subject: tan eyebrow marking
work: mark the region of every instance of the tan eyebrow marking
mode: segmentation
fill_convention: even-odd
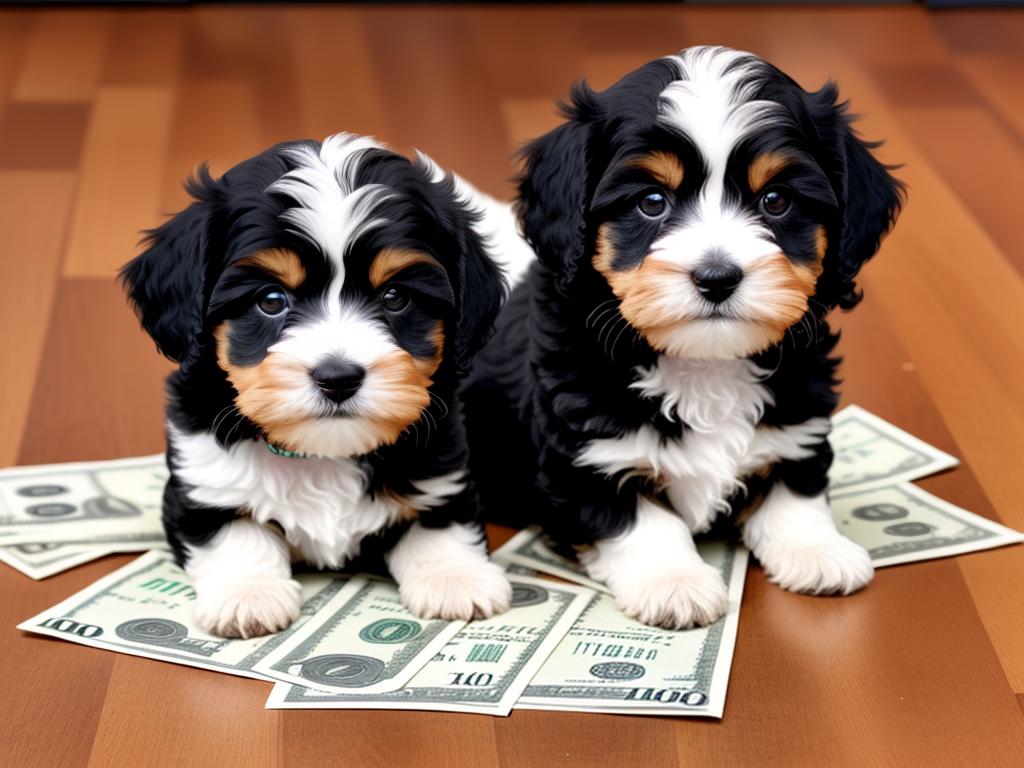
[[[772,178],[782,170],[795,162],[791,156],[780,152],[766,152],[757,156],[750,164],[748,171],[748,181],[750,189],[755,193],[759,193]]]
[[[684,168],[681,161],[676,155],[663,151],[655,151],[648,154],[640,156],[631,160],[629,166],[645,170],[652,175],[655,179],[669,190],[675,190],[681,185],[684,177]]]
[[[296,289],[306,280],[306,271],[298,255],[291,250],[280,248],[272,248],[255,252],[240,260],[238,264],[242,266],[255,267],[272,275],[276,278],[285,286],[292,290]]]
[[[377,288],[402,270],[415,264],[427,264],[441,268],[440,263],[433,257],[423,252],[409,249],[391,248],[384,248],[375,257],[369,268],[369,279],[372,286]]]

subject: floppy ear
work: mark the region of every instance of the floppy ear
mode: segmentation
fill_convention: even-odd
[[[120,271],[120,278],[144,330],[152,337],[161,353],[185,368],[198,353],[198,341],[204,327],[204,291],[210,220],[216,186],[205,167],[201,167],[196,178],[187,182],[187,189],[197,201],[159,227],[146,232],[144,252],[126,264]]]
[[[468,221],[458,234],[461,250],[457,270],[458,274],[457,309],[454,349],[456,369],[461,376],[469,371],[473,357],[484,345],[492,335],[494,322],[504,301],[507,291],[505,279],[484,248],[480,237]]]
[[[845,105],[839,108],[838,143],[838,157],[840,165],[839,195],[842,207],[838,246],[834,254],[836,303],[844,309],[850,309],[860,301],[861,293],[856,289],[855,279],[862,265],[878,251],[882,239],[892,228],[905,199],[905,186],[888,173],[891,168],[880,163],[870,152],[882,143],[862,141],[850,125],[851,120],[843,113]]]
[[[527,239],[536,252],[541,263],[558,277],[559,285],[564,289],[574,280],[586,248],[586,216],[589,205],[591,180],[588,175],[588,145],[590,129],[583,115],[594,95],[584,83],[574,89],[573,97],[574,107],[565,110],[569,121],[528,144],[521,153],[526,162],[519,183],[516,211]]]

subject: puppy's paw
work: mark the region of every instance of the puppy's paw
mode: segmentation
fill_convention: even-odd
[[[763,541],[755,552],[771,581],[790,591],[809,594],[850,594],[862,588],[872,579],[874,571],[869,555],[863,547],[837,533],[820,540],[811,542],[796,540],[779,539]]]
[[[621,610],[628,616],[648,625],[677,629],[708,625],[724,615],[728,607],[727,589],[718,571],[706,563],[698,562],[656,573],[638,573],[625,577],[618,577],[609,583]]]
[[[416,567],[405,575],[400,584],[400,594],[402,602],[408,609],[421,618],[439,618],[449,620],[461,620],[482,619],[506,611],[511,604],[512,588],[502,568],[493,562],[481,558],[463,561],[454,565],[436,562]]]
[[[278,632],[288,627],[299,615],[301,606],[300,585],[296,580],[269,577],[256,577],[242,580],[213,583],[207,581],[196,586],[197,595],[194,612],[195,620],[203,630],[217,636],[235,638],[249,638]]]

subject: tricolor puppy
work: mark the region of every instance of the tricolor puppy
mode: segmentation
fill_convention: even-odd
[[[465,392],[467,424],[485,509],[499,518],[512,508],[546,507],[544,526],[562,544],[574,545],[590,576],[608,583],[625,612],[643,622],[675,628],[707,624],[727,608],[722,578],[699,558],[692,540],[722,512],[754,508],[743,524],[743,538],[775,582],[790,590],[811,593],[850,593],[864,586],[874,573],[866,551],[836,532],[826,497],[830,418],[835,405],[836,337],[825,318],[833,307],[852,308],[860,299],[853,279],[895,221],[903,190],[854,133],[832,83],[810,94],[773,66],[750,54],[718,47],[699,47],[649,63],[601,93],[577,86],[564,124],[526,147],[519,203],[522,225],[539,258],[499,316],[497,334],[478,357]],[[532,488],[536,477],[539,495],[509,493],[509,489]]]
[[[168,482],[163,503],[167,537],[197,590],[196,619],[205,630],[218,635],[247,637],[282,630],[300,613],[299,584],[291,578],[293,557],[323,568],[336,568],[359,555],[383,554],[407,607],[420,616],[470,619],[505,610],[511,589],[501,569],[487,560],[475,491],[466,473],[466,446],[454,395],[461,372],[487,336],[503,295],[504,283],[484,249],[479,220],[448,178],[424,157],[412,162],[366,138],[341,133],[322,142],[284,143],[238,165],[214,181],[204,169],[188,188],[195,202],[149,235],[146,251],[124,267],[122,277],[144,327],[163,353],[180,365],[167,381]]]

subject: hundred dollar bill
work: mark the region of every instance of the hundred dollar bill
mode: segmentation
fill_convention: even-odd
[[[839,492],[854,488],[880,487],[921,478],[955,466],[959,463],[958,459],[937,449],[876,416],[855,405],[851,405],[834,415],[829,441],[836,455],[828,476],[831,492]]]
[[[706,542],[698,546],[703,560],[719,569],[728,588],[729,604],[727,615],[708,627],[673,632],[648,626],[624,616],[610,595],[599,593],[527,686],[514,708],[583,711],[630,714],[722,716],[736,636],[748,555],[744,548],[725,542]]]
[[[907,483],[900,483],[885,487],[851,490],[845,493],[830,493],[830,503],[837,528],[845,535],[867,549],[875,568],[972,552],[1024,541],[1024,534],[1020,533],[949,503]]]
[[[203,632],[192,622],[192,605],[196,595],[187,577],[166,552],[154,551],[146,554],[57,605],[19,624],[19,629],[103,649],[242,676],[267,679],[253,669],[258,660],[292,635],[332,597],[343,589],[348,581],[346,577],[321,574],[304,574],[297,577],[302,585],[303,606],[300,617],[289,628],[278,634],[245,640],[220,638]]]
[[[161,515],[163,489],[168,475],[163,454],[152,456],[110,461],[74,463],[0,469],[0,545],[67,542],[104,544],[109,541],[161,542],[164,538]]]
[[[375,694],[386,693],[403,687],[466,623],[462,621],[420,620],[401,605],[397,585],[391,582],[370,578],[353,580],[323,606],[322,610],[298,632],[279,645],[256,664],[256,669],[267,677],[321,690]]]
[[[267,703],[267,709],[310,708],[410,709],[465,712],[505,716],[544,661],[570,629],[594,595],[593,591],[576,586],[514,575],[512,607],[506,613],[467,624],[399,691],[374,696],[357,693],[340,693],[309,689],[287,683],[277,683]]]

